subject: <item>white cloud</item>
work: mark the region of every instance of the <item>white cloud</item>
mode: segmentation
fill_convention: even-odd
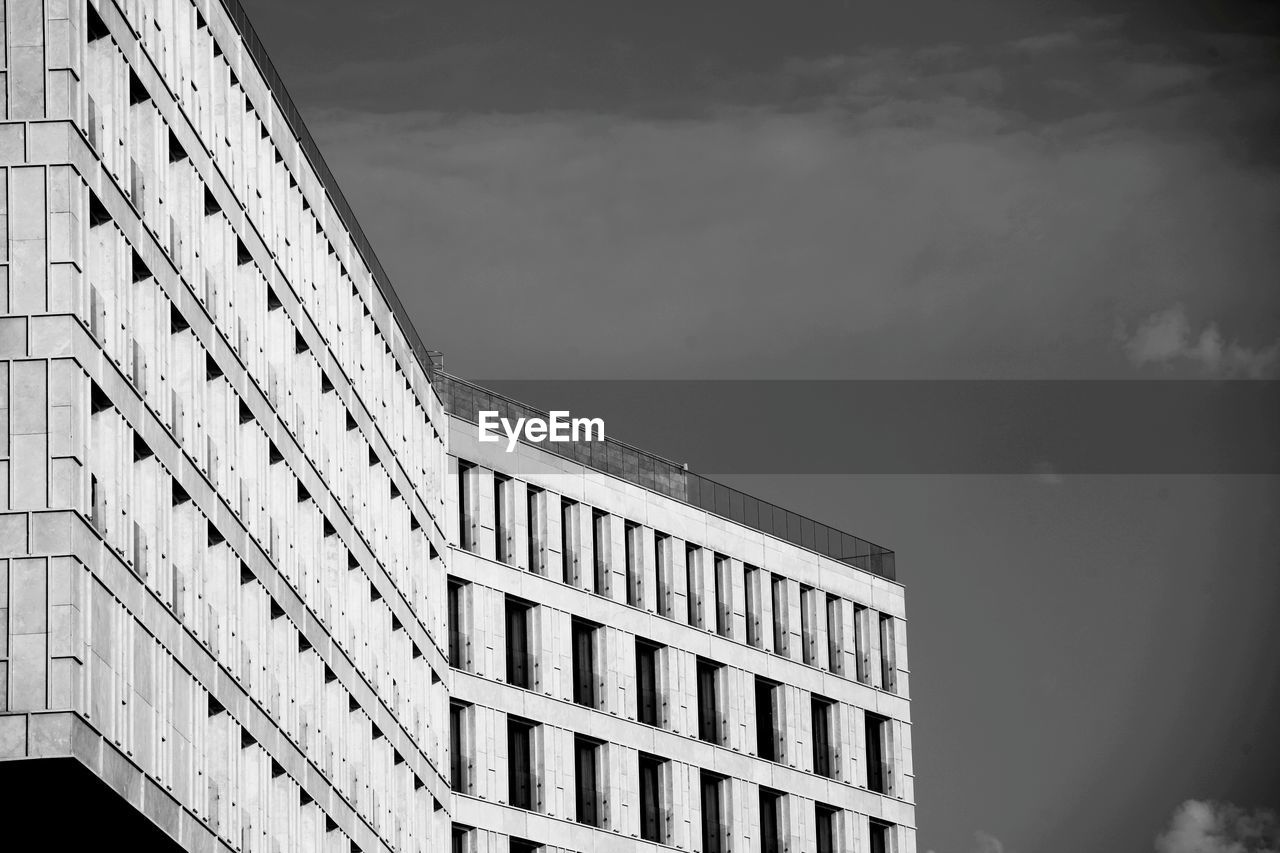
[[[1130,337],[1121,330],[1122,344],[1130,360],[1138,367],[1153,365],[1171,367],[1189,365],[1208,377],[1260,379],[1280,376],[1280,338],[1269,346],[1250,348],[1233,341],[1226,341],[1216,324],[1211,323],[1196,334],[1183,305],[1178,304],[1151,315],[1141,322]]]
[[[1168,830],[1155,839],[1155,850],[1159,853],[1280,853],[1280,819],[1274,811],[1268,809],[1248,810],[1232,804],[1193,800],[1187,800],[1175,811]]]

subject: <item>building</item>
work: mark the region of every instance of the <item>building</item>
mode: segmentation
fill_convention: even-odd
[[[747,851],[914,851],[913,789],[903,597],[890,552],[731,490],[616,441],[506,451],[476,440],[477,411],[519,406],[436,369],[236,0],[7,0],[0,8],[0,470],[0,795],[7,826],[76,848],[116,834],[137,849],[376,851],[638,850]]]

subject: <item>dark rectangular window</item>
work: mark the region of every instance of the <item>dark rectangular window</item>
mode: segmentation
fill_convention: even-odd
[[[543,560],[545,541],[545,522],[542,516],[543,491],[532,486],[528,486],[526,493],[527,519],[526,534],[526,542],[528,570],[536,574],[545,574]]]
[[[834,763],[831,737],[834,707],[832,701],[814,694],[811,699],[811,717],[814,773],[829,778],[834,777]]]
[[[661,772],[663,760],[656,756],[640,753],[639,759],[640,809],[641,837],[645,840],[662,843],[664,839],[665,822],[663,818]]]
[[[788,635],[788,623],[789,609],[786,585],[786,579],[777,575],[773,575],[771,581],[771,589],[773,616],[773,630],[774,652],[785,657],[788,653],[789,640]]]
[[[476,547],[475,490],[475,484],[478,474],[473,464],[458,459],[458,468],[459,543],[461,548],[468,551],[474,551]]]
[[[637,715],[638,722],[654,726],[659,725],[659,703],[657,673],[657,659],[659,646],[637,639],[636,644],[636,675],[638,710]]]
[[[756,647],[761,647],[763,643],[762,628],[762,611],[760,583],[760,570],[753,566],[744,565],[744,584],[746,603],[746,620],[747,644]]]
[[[451,853],[471,853],[470,836],[472,830],[470,828],[458,825],[454,825],[451,830]]]
[[[609,515],[602,510],[592,510],[592,551],[594,592],[601,595],[608,595],[610,587],[609,578]]]
[[[454,701],[450,706],[450,785],[455,792],[467,794],[470,789],[468,775],[469,762],[466,747],[465,721],[466,705]]]
[[[703,627],[702,615],[703,611],[703,597],[702,580],[700,568],[700,549],[697,545],[686,544],[685,555],[686,585],[687,623],[695,627]]]
[[[844,631],[842,617],[841,599],[837,596],[829,594],[826,596],[828,640],[828,665],[831,672],[835,674],[843,674],[844,669],[843,642]]]
[[[782,849],[780,834],[781,817],[780,813],[781,799],[782,795],[778,792],[761,787],[759,793],[761,842],[761,853],[779,853]]]
[[[818,802],[815,806],[816,845],[816,853],[836,853],[835,841],[837,836],[836,825],[838,810]]]
[[[718,678],[720,665],[700,659],[697,663],[698,736],[701,740],[718,744],[721,736],[718,691]]]
[[[870,853],[892,853],[892,825],[873,819],[869,823]]]
[[[533,668],[529,641],[532,604],[508,596],[505,606],[506,677],[509,684],[526,689],[532,688]]]
[[[662,617],[673,618],[672,607],[672,582],[669,540],[666,534],[655,531],[654,536],[657,611]]]
[[[757,754],[761,758],[772,761],[780,760],[778,745],[778,732],[776,722],[775,704],[778,684],[757,676],[755,683]]]
[[[493,489],[495,545],[495,556],[498,561],[510,564],[514,559],[512,545],[513,532],[512,505],[514,490],[513,481],[508,477],[495,473]]]
[[[859,605],[854,605],[854,643],[856,674],[857,681],[864,684],[869,684],[871,679],[870,658],[870,612],[866,607]]]
[[[807,665],[817,666],[816,619],[816,590],[805,585],[801,585],[800,603],[801,631],[801,650],[803,662]]]
[[[627,601],[629,605],[638,607],[643,606],[643,568],[640,547],[640,539],[642,528],[637,524],[629,521],[625,523],[624,534],[625,562]]]
[[[722,801],[721,790],[724,778],[704,770],[701,775],[701,803],[702,823],[701,832],[703,853],[725,853],[725,842],[726,834],[722,814]]]
[[[868,789],[874,792],[884,794],[890,793],[891,776],[889,767],[886,761],[886,747],[888,719],[868,712],[865,716],[865,734]]]
[[[509,853],[538,853],[543,849],[542,845],[532,841],[513,837],[509,841]]]
[[[732,636],[732,582],[730,576],[732,562],[726,555],[714,554],[714,579],[716,614],[716,632],[721,636],[728,637]]]
[[[561,531],[562,580],[565,584],[576,585],[577,580],[576,561],[574,557],[574,546],[577,541],[575,526],[577,504],[572,500],[561,498]]]
[[[596,648],[595,636],[599,626],[579,619],[573,619],[572,627],[573,701],[578,704],[594,708],[597,702],[595,654]]]
[[[886,614],[880,614],[879,622],[880,632],[881,664],[881,684],[884,690],[891,692],[896,692],[896,647],[894,618]]]
[[[579,735],[575,737],[575,761],[577,822],[596,827],[602,826],[601,792],[598,783],[599,742]]]
[[[533,731],[534,725],[527,721],[509,717],[507,726],[508,746],[507,762],[509,782],[509,804],[514,807],[529,810],[534,809],[534,783],[532,761]]]
[[[448,623],[449,663],[453,668],[466,669],[467,659],[464,626],[463,582],[450,578],[448,582],[447,599]]]

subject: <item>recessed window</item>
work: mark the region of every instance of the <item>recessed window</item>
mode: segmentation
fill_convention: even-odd
[[[732,561],[727,556],[720,554],[714,554],[714,580],[716,633],[727,638],[732,636],[732,581],[730,575],[732,567]]]
[[[870,853],[893,853],[893,825],[872,818],[869,824],[869,841]]]
[[[880,614],[879,622],[880,634],[881,666],[881,686],[885,691],[896,692],[897,684],[895,621],[892,616],[885,614]]]
[[[817,629],[816,622],[817,590],[802,584],[800,590],[801,646],[802,660],[806,665],[817,666]]]
[[[534,780],[532,756],[535,723],[509,716],[507,725],[508,747],[508,801],[511,806],[528,810],[534,809]]]
[[[700,779],[700,789],[702,853],[726,853],[728,832],[724,822],[725,811],[723,790],[726,778],[707,771],[702,771]]]
[[[699,628],[703,627],[703,607],[702,562],[701,550],[697,545],[686,544],[685,554],[686,578],[687,624]]]
[[[657,663],[660,647],[637,638],[636,649],[637,718],[640,723],[655,726],[659,725],[659,699],[657,675]]]
[[[827,618],[828,668],[832,673],[840,675],[844,674],[844,644],[843,640],[844,634],[842,602],[838,596],[828,594],[826,598]]]
[[[856,675],[857,681],[864,684],[870,684],[871,680],[870,638],[870,622],[871,613],[866,607],[859,605],[854,605],[854,644]]]
[[[514,482],[511,478],[495,473],[493,490],[494,510],[495,558],[500,562],[511,564],[514,560],[513,540],[514,536]]]
[[[761,787],[759,791],[761,846],[762,853],[781,853],[782,849],[781,831],[782,817],[781,812],[782,796],[780,792]]]
[[[546,573],[545,561],[546,539],[546,522],[544,510],[545,500],[545,491],[529,485],[526,492],[527,515],[526,542],[528,568],[531,572],[541,575]]]
[[[744,564],[744,584],[746,604],[746,622],[747,644],[758,648],[763,646],[761,591],[760,587],[761,579],[761,571],[756,567]]]
[[[468,742],[466,727],[468,708],[464,703],[452,702],[450,706],[450,786],[456,792],[465,794],[471,791],[470,776],[471,760],[467,746]]]
[[[475,465],[458,459],[458,506],[459,528],[459,545],[463,550],[476,551],[477,528],[476,507],[476,482],[479,476]]]
[[[532,604],[512,597],[506,597],[505,608],[506,678],[508,683],[517,687],[528,689],[533,686],[533,662],[530,650],[530,635]]]
[[[627,598],[627,604],[637,607],[643,606],[643,571],[640,540],[642,529],[640,525],[627,521],[624,528],[624,551]]]
[[[821,803],[815,803],[816,853],[835,853],[837,833],[837,818],[839,810]]]
[[[755,710],[757,745],[757,755],[765,760],[776,761],[781,760],[780,743],[781,739],[778,724],[780,714],[778,706],[782,695],[778,683],[758,677],[755,680]]]
[[[578,503],[566,498],[561,498],[561,532],[562,577],[563,583],[578,586],[578,562],[576,554],[576,544],[578,540],[576,525]]]
[[[641,836],[643,840],[661,843],[665,842],[665,824],[662,793],[663,789],[661,778],[664,760],[656,756],[640,753],[639,759],[640,809]]]
[[[720,721],[719,678],[722,666],[711,661],[699,658],[696,671],[698,714],[698,736],[701,740],[717,744],[721,743],[722,735]]]
[[[596,635],[601,626],[579,619],[574,618],[572,625],[573,701],[578,704],[593,708],[597,707],[598,698],[596,660]]]
[[[830,778],[835,776],[835,766],[831,734],[833,729],[834,702],[821,696],[813,695],[811,701],[811,718],[814,774]]]
[[[889,752],[889,719],[867,712],[865,716],[865,736],[867,775],[867,788],[875,793],[888,794],[892,793],[892,768],[888,762]]]
[[[600,595],[608,595],[611,587],[610,580],[609,552],[610,546],[610,529],[609,514],[597,509],[592,510],[592,549],[593,591]]]
[[[773,634],[774,652],[787,657],[789,650],[788,621],[789,609],[786,578],[773,574],[771,581],[771,589],[773,616]]]
[[[577,822],[596,827],[603,826],[602,792],[599,785],[602,747],[599,741],[579,735],[575,739],[576,809]]]
[[[654,537],[656,587],[657,599],[657,611],[662,617],[673,618],[673,582],[671,564],[671,552],[669,536],[655,530]]]

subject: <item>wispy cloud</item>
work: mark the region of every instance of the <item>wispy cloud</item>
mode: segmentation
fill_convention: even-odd
[[[1156,853],[1280,853],[1280,819],[1275,811],[1268,809],[1249,810],[1232,804],[1197,800],[1188,800],[1179,806],[1173,815],[1168,829],[1155,839]]]
[[[1138,325],[1131,335],[1120,332],[1123,347],[1132,363],[1139,367],[1151,365],[1173,368],[1189,365],[1207,377],[1262,379],[1280,375],[1280,338],[1267,346],[1250,348],[1235,341],[1227,341],[1215,323],[1210,323],[1196,333],[1183,305],[1177,304],[1149,316]]]

